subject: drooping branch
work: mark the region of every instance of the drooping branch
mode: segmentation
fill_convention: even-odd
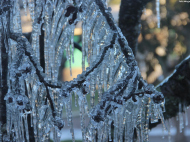
[[[169,119],[178,115],[179,109],[179,104],[181,103],[185,107],[190,105],[190,72],[189,74],[190,68],[190,56],[189,56],[184,60],[180,63],[180,64],[176,66],[176,68],[172,74],[167,78],[159,85],[158,84],[157,90],[161,91],[163,94],[165,98],[165,106],[166,112],[164,112],[164,117],[165,119]],[[159,122],[153,125],[150,125],[150,128],[152,128],[156,126]],[[183,109],[182,111],[184,111]]]
[[[184,60],[180,63],[180,64],[176,66],[176,68],[173,73],[170,77],[166,79],[166,83],[165,81],[158,86],[159,89],[160,87],[160,91],[164,94],[166,101],[166,111],[164,115],[166,119],[168,119],[177,115],[177,111],[179,110],[177,104],[182,103],[187,106],[189,106],[190,104],[190,72],[189,74],[190,68],[190,56],[189,56]],[[169,108],[173,108],[172,110]]]

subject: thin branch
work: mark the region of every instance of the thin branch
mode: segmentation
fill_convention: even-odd
[[[132,95],[136,88],[134,87],[130,90],[129,95],[128,93],[125,99],[125,94],[123,94],[123,90],[125,90],[127,86],[131,85],[133,84],[128,84],[124,82],[129,82],[129,80],[133,78],[134,82],[134,84],[136,84],[137,78],[137,72],[131,72],[126,78],[119,82],[116,86],[111,88],[107,91],[103,93],[101,101],[94,107],[92,113],[91,112],[92,118],[95,122],[97,122],[104,121],[107,115],[108,115],[117,108],[118,108],[118,105],[123,105],[124,102],[122,101],[124,100],[126,101],[132,97]],[[122,97],[124,99],[121,99],[121,95]]]
[[[71,81],[69,82],[70,84],[68,88],[65,90],[70,92],[74,89],[72,88],[80,88],[83,82],[85,82],[87,76],[95,70],[93,69],[96,69],[102,62],[105,56],[108,49],[113,48],[114,45],[116,40],[116,34],[114,34],[111,41],[111,44],[103,48],[103,50],[101,54],[99,54],[101,55],[97,57],[97,61],[96,59],[92,64],[94,66],[91,66],[85,71],[77,77],[77,81],[73,80],[75,81]],[[65,97],[67,96],[65,93]],[[67,81],[66,83],[68,83]],[[63,95],[64,97],[64,94]]]

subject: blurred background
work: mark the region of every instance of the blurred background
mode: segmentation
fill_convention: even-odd
[[[171,74],[177,64],[190,54],[190,3],[178,0],[160,0],[160,5],[161,27],[157,29],[157,24],[155,0],[149,3],[148,3],[145,9],[141,18],[142,22],[142,26],[141,33],[138,39],[139,44],[138,49],[136,56],[142,76],[149,83],[154,83],[152,84],[157,85],[162,81],[169,75]],[[82,73],[82,53],[76,48],[74,52],[74,57],[75,61],[72,65],[72,77],[70,74],[69,63],[66,59],[64,54],[62,64],[60,69],[62,73],[59,80],[69,81],[77,77],[78,74]],[[180,141],[185,142],[190,142],[190,126],[187,126],[184,128],[182,133],[179,133],[179,122],[175,120],[179,118],[174,118],[168,122],[168,127],[171,127],[171,141],[178,142]],[[150,142],[168,141],[168,132],[162,130],[162,126],[161,125],[151,130],[150,135]],[[30,14],[24,15],[24,9],[21,10],[22,29],[23,33],[28,33],[32,31],[32,27],[31,23]],[[82,139],[81,135],[80,126],[80,122],[78,109],[73,106],[74,112],[74,122],[73,120],[75,130],[76,138],[78,140]],[[120,0],[109,0],[109,5],[112,9],[112,13],[116,22],[118,22],[118,16],[120,4]],[[76,26],[74,33],[74,41],[81,45],[81,33],[82,35],[81,23],[79,22]],[[63,131],[64,135],[68,133],[68,138],[62,138],[62,140],[71,139],[71,135],[66,127]],[[190,119],[186,119],[184,115],[184,121],[190,121]],[[189,118],[190,118],[190,111],[188,114]],[[86,61],[86,68],[88,64]],[[165,137],[163,140],[163,135]]]

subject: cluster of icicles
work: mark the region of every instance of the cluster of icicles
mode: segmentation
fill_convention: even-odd
[[[131,98],[125,101],[122,95],[117,97],[123,104],[110,101],[107,105],[114,106],[107,115],[102,112],[105,116],[104,120],[99,121],[95,121],[94,116],[98,108],[95,104],[95,92],[98,91],[98,102],[100,103],[102,99],[106,99],[105,93],[115,95],[112,90],[117,87],[118,84],[122,82],[124,77],[129,77],[128,85],[123,92],[123,96],[127,97],[134,87],[134,82],[138,87],[138,81],[135,80],[140,73],[131,50],[117,25],[115,24],[109,9],[107,9],[105,4],[100,8],[97,3],[102,2],[101,0],[75,0],[75,4],[70,0],[62,1],[64,0],[28,0],[23,0],[23,5],[25,9],[29,9],[32,22],[32,31],[30,45],[25,46],[26,50],[25,52],[22,46],[22,43],[18,43],[10,38],[6,46],[6,50],[9,56],[8,63],[8,71],[7,82],[9,87],[8,92],[5,97],[7,113],[7,121],[6,126],[7,136],[4,136],[4,141],[9,141],[11,140],[19,142],[24,141],[29,141],[29,127],[33,128],[34,137],[36,142],[49,141],[51,131],[53,134],[53,141],[60,142],[61,133],[58,125],[64,125],[62,118],[64,109],[66,110],[67,120],[67,125],[69,125],[73,141],[75,141],[72,117],[72,95],[75,95],[75,103],[80,109],[82,136],[83,141],[104,141],[112,140],[116,142],[121,141],[131,142],[133,138],[134,128],[136,128],[139,141],[148,141],[148,135],[149,131],[148,126],[150,118],[152,123],[157,122],[160,118],[164,122],[163,114],[164,108],[164,102],[156,103],[152,100],[155,94],[145,94],[141,96],[136,96],[135,101]],[[78,21],[82,21],[82,65],[83,73],[71,82],[58,83],[58,71],[60,66],[63,53],[65,51],[71,67],[71,61],[75,62],[73,57],[74,47],[73,40],[75,25]],[[10,27],[12,32],[18,33],[22,33],[19,0],[13,0],[13,11],[11,14]],[[44,33],[44,47],[45,73],[40,65],[40,50],[39,37],[41,34],[41,28]],[[0,31],[6,34],[7,21],[6,17],[8,13],[4,13],[0,19]],[[39,77],[40,73],[45,81],[55,86],[61,83],[61,88],[52,88],[44,84]],[[56,116],[52,116],[52,107],[47,97],[48,92],[53,102],[55,108]],[[122,48],[129,52],[128,55],[134,62],[129,63],[122,52]],[[109,23],[104,15],[107,14],[114,24],[116,28],[110,27]],[[119,36],[124,39],[125,47],[121,47],[118,41]],[[85,56],[87,56],[89,67],[85,70]],[[84,80],[80,87],[72,85]],[[25,56],[26,51],[33,56]],[[87,95],[90,95],[90,102],[87,101]],[[111,43],[113,48],[108,48]],[[88,125],[85,125],[87,121],[89,121]],[[88,116],[88,120],[84,119]],[[105,10],[103,14],[102,9]]]

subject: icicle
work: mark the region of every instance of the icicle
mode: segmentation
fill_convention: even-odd
[[[25,16],[27,16],[27,0],[22,0],[24,9],[25,9]]]
[[[77,100],[77,96],[78,97],[76,93],[77,92],[74,92],[75,98],[75,107],[77,107],[77,102],[78,104]]]
[[[111,126],[112,122],[112,120],[113,119],[109,118],[108,127],[109,139],[109,141],[112,141],[111,132],[112,134],[112,124]]]
[[[71,63],[71,56],[70,45],[66,47],[67,55],[67,59],[69,60],[70,72],[70,76],[72,76],[72,72]]]
[[[165,130],[163,126],[162,128],[162,139],[166,138],[165,137],[165,133],[164,135]]]
[[[109,119],[106,119],[106,121],[104,125],[104,130],[102,136],[103,134],[102,138],[103,136],[102,141],[110,142],[109,141],[109,133],[108,128],[109,126],[108,125],[109,121],[108,123]]]
[[[71,38],[70,43],[71,41],[70,45],[71,43],[71,49],[72,49],[71,53],[72,57],[72,63],[74,63],[74,47],[75,49],[74,44],[74,31],[75,27],[74,29],[75,26],[72,26],[74,27],[70,27],[72,28],[71,31]]]
[[[81,126],[82,136],[82,140],[85,141],[85,126],[84,121],[85,123],[84,116],[84,110],[83,103],[83,99],[81,100],[82,99],[78,99],[79,109],[80,107],[80,112]],[[79,98],[80,98],[80,97],[79,96]]]
[[[186,107],[185,114],[185,125],[188,126],[188,114],[187,109]]]
[[[35,54],[35,58],[36,56],[39,63],[40,61],[40,56],[39,49],[40,51],[39,45],[40,41],[39,43],[39,31],[42,29],[39,28],[39,24],[35,23],[34,22],[32,27],[33,29],[31,37],[32,35],[32,48]]]
[[[159,105],[159,108],[157,110],[160,118],[163,125],[163,129],[166,130],[167,130],[167,126],[166,126],[163,114],[162,110]]]
[[[170,132],[171,128],[170,130],[171,126],[170,122],[171,124],[170,119],[168,119],[168,142],[171,142],[171,130]]]
[[[102,94],[102,90],[101,77],[101,71],[100,71],[97,77],[98,87],[97,91],[98,89],[98,102],[102,101],[101,100]]]
[[[148,141],[149,139],[149,124],[150,112],[150,108],[151,100],[149,97],[148,100],[145,114],[146,121],[145,119],[145,123],[144,127],[145,126],[144,131],[144,135],[143,138],[144,136],[144,141]]]
[[[125,141],[129,142],[128,141],[130,142],[133,141],[133,137],[134,127],[132,123],[132,114],[127,113],[128,117],[126,117],[125,133]]]
[[[71,95],[69,102],[66,102],[65,105],[67,116],[68,125],[70,128],[70,133],[72,134],[72,138],[73,142],[75,142],[74,132],[72,118],[72,107],[71,109],[72,105],[72,97]]]
[[[31,18],[32,20],[32,22],[34,22],[35,14],[34,15],[35,11],[34,13],[35,5],[35,4],[34,0],[29,0],[28,4]]]
[[[184,115],[185,119],[184,118],[185,121],[185,126],[189,125],[188,124],[188,115],[186,103],[184,101],[183,106]]]
[[[24,124],[25,128],[26,138],[27,142],[29,142],[29,133],[27,119],[27,115],[24,115]]]
[[[52,21],[51,36],[52,40],[54,40],[55,36],[56,33],[56,29],[59,29],[61,27],[62,29],[63,25],[59,23],[59,19],[61,18],[61,20],[60,20],[61,22],[64,16],[63,17],[62,13],[65,7],[64,3],[62,1],[60,2],[59,2],[58,6],[55,10],[55,6],[54,9],[55,15],[53,17],[53,21],[52,19],[53,23]],[[60,30],[57,31],[58,32],[60,33],[62,31]],[[54,42],[51,44],[56,44]]]
[[[160,28],[160,0],[156,0],[156,7],[157,21],[157,27]]]
[[[119,121],[118,120],[118,110],[115,110],[114,115],[114,142],[117,142],[118,140],[118,128],[119,130],[118,125]]]
[[[183,118],[182,111],[182,105],[183,104],[179,103],[179,115],[178,113],[179,119],[179,125],[180,133],[182,133],[182,129],[184,128]]]
[[[111,85],[112,87],[113,83],[113,69],[114,71],[113,66],[112,64],[110,68],[109,79],[109,89]],[[111,60],[111,63],[114,63],[114,60]]]
[[[98,142],[102,142],[103,129],[98,129],[97,133],[98,137]]]
[[[22,112],[20,112],[20,116],[18,117],[20,117],[19,122],[20,120],[20,132],[22,141],[24,141],[25,137],[24,139],[24,129],[25,131],[22,118]]]
[[[86,41],[85,37],[85,33],[86,27],[85,20],[82,24],[82,71],[86,70],[85,69],[85,39]]]
[[[104,72],[105,70],[104,74],[104,78],[103,76],[104,80],[104,91],[107,91],[107,84],[108,76],[109,68],[106,67],[108,66],[104,66]]]
[[[94,107],[94,103],[95,99],[94,101],[95,95],[95,88],[96,90],[95,85],[96,85],[95,82],[95,76],[93,73],[91,76],[90,87],[90,91],[91,89],[90,94],[91,109],[92,108]]]
[[[146,14],[146,8],[144,8],[143,13],[145,16]]]
[[[119,137],[119,141],[123,142],[123,137],[124,133],[122,132],[124,132],[124,128],[126,119],[126,115],[125,114],[126,108],[122,108],[124,109],[120,112],[119,117],[120,121],[119,122],[119,134],[118,134],[120,138]],[[120,118],[120,116],[121,116],[121,117]]]

